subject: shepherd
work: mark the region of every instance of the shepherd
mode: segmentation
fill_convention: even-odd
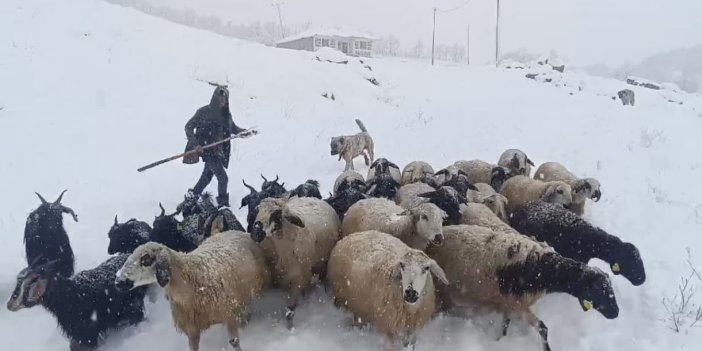
[[[216,86],[209,104],[198,109],[195,114],[185,125],[185,133],[187,137],[187,143],[185,151],[195,151],[195,153],[187,154],[183,158],[183,164],[194,164],[199,162],[200,157],[204,163],[204,169],[195,186],[187,191],[186,197],[190,199],[200,196],[215,175],[218,182],[218,195],[216,199],[219,207],[229,207],[228,178],[226,171],[228,167],[231,153],[231,141],[224,142],[213,147],[203,148],[203,146],[225,139],[233,135],[244,137],[257,134],[256,129],[244,129],[237,126],[234,122],[229,107],[229,92],[226,86],[211,84]]]

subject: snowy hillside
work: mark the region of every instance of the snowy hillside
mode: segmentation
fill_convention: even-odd
[[[680,277],[690,275],[685,249],[690,246],[693,263],[702,271],[702,190],[694,183],[702,178],[699,133],[702,128],[701,98],[686,94],[635,88],[638,104],[632,108],[612,99],[625,83],[566,72],[548,84],[525,78],[525,70],[481,67],[431,67],[428,63],[397,60],[351,60],[345,65],[316,59],[313,53],[269,48],[188,28],[97,0],[6,0],[0,2],[0,131],[2,190],[0,216],[0,297],[9,298],[18,271],[24,267],[22,235],[27,214],[39,205],[35,190],[51,201],[67,188],[63,203],[77,211],[79,222],[64,220],[77,258],[77,271],[93,267],[107,258],[107,232],[116,213],[121,221],[136,218],[151,222],[160,202],[171,212],[197,179],[203,165],[189,166],[175,161],[139,174],[138,167],[184,150],[183,125],[196,109],[209,101],[212,87],[200,80],[229,81],[233,119],[242,127],[258,126],[260,135],[236,142],[229,170],[231,203],[236,205],[247,192],[240,180],[259,185],[261,172],[295,186],[309,178],[320,180],[325,195],[344,165],[329,154],[329,138],[358,132],[353,118],[361,118],[375,140],[376,155],[403,165],[413,160],[426,160],[439,169],[459,159],[478,158],[494,162],[504,149],[515,147],[525,150],[536,164],[553,160],[562,161],[579,174],[599,178],[604,196],[598,204],[589,203],[587,219],[639,247],[647,269],[647,283],[637,288],[620,276],[612,278],[621,312],[618,319],[607,320],[596,312],[583,313],[574,297],[553,294],[540,301],[535,310],[550,328],[549,339],[553,350],[699,350],[702,346],[702,330],[698,327],[672,332],[661,298],[675,296]],[[335,309],[323,291],[318,291],[301,305],[296,315],[297,328],[289,333],[274,312],[283,310],[276,296],[267,297],[259,315],[241,332],[242,347],[246,350],[379,350],[382,339],[376,332],[348,328],[348,314]],[[497,315],[491,314],[468,320],[442,316],[431,322],[419,335],[417,350],[540,350],[539,338],[528,326],[513,328],[505,339],[495,342]],[[0,308],[0,350],[66,350],[68,346],[51,315],[38,307],[13,313]],[[147,304],[149,320],[108,339],[103,350],[187,350],[187,338],[173,330],[168,304],[162,298],[155,304]],[[215,328],[203,335],[201,351],[228,349],[224,328]],[[591,264],[610,271],[605,263],[594,260]],[[246,213],[244,208],[235,213],[243,222]],[[355,164],[365,173],[360,158]],[[702,295],[692,299],[702,305]],[[379,87],[366,78],[377,78]]]

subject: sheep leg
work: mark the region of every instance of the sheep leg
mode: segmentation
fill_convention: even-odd
[[[287,329],[292,331],[294,324],[293,326],[293,321],[295,314],[295,312],[300,294],[300,288],[293,287],[291,291],[287,296],[287,302],[286,313],[285,313]]]
[[[240,345],[239,330],[239,325],[238,321],[235,320],[228,323],[227,326],[228,331],[230,338],[229,342],[232,347],[235,351],[240,351],[242,350]]]
[[[507,335],[507,332],[511,322],[511,319],[506,315],[505,314],[503,318],[502,329],[502,334],[499,336],[498,336],[497,340],[499,340],[503,337]]]
[[[529,312],[525,315],[530,325],[535,328],[538,332],[541,339],[542,347],[542,351],[551,351],[551,349],[547,339],[548,339],[548,329],[544,322],[539,319],[533,313]]]
[[[188,335],[190,351],[198,351],[199,349],[200,338],[200,334],[199,332],[191,335]]]
[[[350,170],[354,170],[353,162],[353,158],[348,155],[344,155],[344,159],[346,163],[345,170],[346,171]]]
[[[72,351],[89,351],[94,349],[94,347],[86,346],[82,343],[78,341],[74,340],[70,340],[69,345],[69,350]]]
[[[403,338],[403,345],[405,349],[415,350],[416,340],[416,336],[412,333],[407,333]]]
[[[391,335],[386,335],[385,338],[385,343],[384,347],[385,351],[395,351],[395,338]]]

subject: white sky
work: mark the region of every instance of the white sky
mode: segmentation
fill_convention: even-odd
[[[554,48],[571,62],[584,65],[600,62],[616,65],[629,61],[634,62],[654,53],[702,43],[702,0],[501,0],[501,35],[503,52],[521,48],[546,53]],[[304,23],[341,24],[380,35],[393,33],[407,46],[422,40],[426,47],[431,44],[432,10],[434,6],[448,10],[462,4],[466,0],[279,0],[284,2],[282,10],[284,23]],[[485,62],[494,56],[495,0],[470,0],[467,6],[454,12],[437,14],[437,43],[466,44],[466,26],[471,25],[471,57],[474,62]],[[156,5],[163,5],[178,9],[192,8],[200,15],[215,15],[225,21],[247,23],[259,20],[278,20],[276,9],[271,6],[272,0],[146,0]]]

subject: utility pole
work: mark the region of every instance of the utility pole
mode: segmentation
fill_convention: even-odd
[[[470,65],[470,25],[467,25],[467,34],[466,51],[467,65]]]
[[[433,24],[432,43],[432,67],[434,64],[434,56],[435,43],[435,39],[436,19],[436,15],[437,9],[438,8],[434,7],[433,12]]]
[[[280,26],[281,38],[285,38],[285,34],[283,24],[281,12],[281,8],[280,7],[285,3],[283,2],[275,2],[277,3],[272,3],[271,6],[275,6],[277,8]]]
[[[500,0],[497,0],[497,6],[496,27],[496,33],[495,54],[495,65],[498,66],[499,62],[499,43],[500,35],[499,31],[500,11]]]

